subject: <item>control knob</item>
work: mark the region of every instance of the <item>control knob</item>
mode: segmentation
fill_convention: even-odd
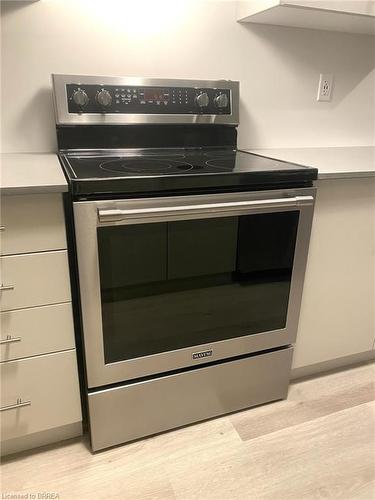
[[[207,93],[206,92],[202,92],[196,96],[196,104],[200,107],[207,107],[209,103],[209,97]]]
[[[111,105],[112,99],[110,92],[105,89],[103,89],[99,91],[96,96],[97,103],[104,107]]]
[[[72,95],[73,100],[77,105],[82,107],[86,106],[89,101],[89,99],[86,93],[83,89],[78,88],[75,92],[74,90],[73,97]]]
[[[222,93],[215,98],[215,103],[218,108],[223,108],[227,107],[228,103],[228,97],[226,94]]]

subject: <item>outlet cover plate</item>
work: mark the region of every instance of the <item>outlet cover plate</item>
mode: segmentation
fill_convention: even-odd
[[[333,81],[334,79],[333,74],[320,74],[318,90],[317,101],[331,101],[333,88]]]

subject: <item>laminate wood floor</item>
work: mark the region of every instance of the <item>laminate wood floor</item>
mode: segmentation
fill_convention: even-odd
[[[18,498],[48,498],[42,493],[56,493],[63,499],[185,500],[328,499],[375,500],[375,364],[371,363],[291,384],[288,399],[173,431],[140,441],[110,449],[93,455],[89,452],[87,439],[77,439],[4,458],[2,466],[2,498]]]

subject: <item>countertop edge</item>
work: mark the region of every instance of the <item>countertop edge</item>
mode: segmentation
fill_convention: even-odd
[[[59,160],[58,154],[54,152],[42,153],[12,153],[8,152],[1,154],[0,159],[1,159],[2,175],[0,179],[0,195],[7,195],[46,194],[51,193],[63,193],[68,191],[69,187]]]
[[[318,180],[344,179],[357,178],[368,178],[375,177],[375,172],[371,171],[361,171],[357,172],[324,172],[318,173]]]
[[[0,195],[14,195],[37,194],[42,194],[55,193],[55,194],[68,192],[68,185],[47,185],[43,186],[39,185],[33,186],[10,186],[0,187]]]
[[[329,167],[323,169],[319,164],[323,160],[315,161],[304,161],[303,159],[299,159],[297,151],[295,156],[291,160],[289,154],[294,148],[286,148],[285,155],[280,149],[266,148],[241,148],[243,151],[279,161],[288,162],[318,169],[318,181],[323,180],[345,179],[364,178],[371,178],[375,177],[375,170],[368,170],[367,165],[363,169],[353,170],[333,170],[329,171]],[[325,149],[330,150],[335,148],[326,147],[328,148],[306,148],[306,150],[311,150],[315,149],[320,150]],[[359,147],[347,147],[348,150],[362,149],[360,145]],[[302,150],[305,148],[295,148],[297,150]],[[372,146],[364,146],[367,148],[372,148]],[[338,147],[338,149],[345,149],[342,147]]]

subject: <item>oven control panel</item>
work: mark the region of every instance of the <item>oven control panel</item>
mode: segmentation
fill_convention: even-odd
[[[159,114],[230,115],[232,106],[231,90],[227,88],[152,86],[84,84],[67,83],[66,90],[68,112],[75,114],[96,114],[100,113],[123,114]]]

